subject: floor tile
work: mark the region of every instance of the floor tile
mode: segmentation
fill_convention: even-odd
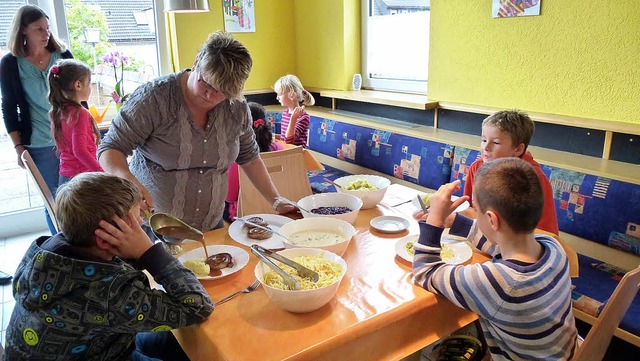
[[[2,331],[6,330],[8,326],[10,320],[11,314],[15,305],[15,301],[9,301],[11,302],[6,302],[2,303]]]

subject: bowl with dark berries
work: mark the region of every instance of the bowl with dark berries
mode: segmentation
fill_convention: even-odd
[[[307,196],[299,200],[298,203],[304,210],[300,210],[304,218],[318,217],[333,218],[337,218],[352,224],[354,223],[363,204],[361,199],[353,195],[341,193],[323,193]]]

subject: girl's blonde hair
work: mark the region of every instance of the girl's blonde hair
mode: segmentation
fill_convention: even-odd
[[[315,100],[313,96],[306,90],[305,90],[300,81],[296,76],[291,74],[287,74],[276,81],[274,86],[274,90],[279,94],[283,94],[297,101],[298,105],[307,105],[311,106],[315,104]]]
[[[33,5],[24,5],[18,9],[14,17],[8,32],[8,37],[7,46],[10,52],[17,57],[24,57],[28,56],[28,46],[26,38],[23,32],[24,28],[25,28],[32,23],[39,20],[44,17],[50,19],[47,15],[40,7]],[[66,45],[51,32],[46,48],[50,52],[62,52],[66,49]]]
[[[84,82],[90,80],[91,70],[87,65],[79,61],[72,59],[62,59],[50,68],[48,79],[49,83],[49,90],[48,99],[51,106],[49,113],[54,140],[59,150],[66,148],[65,141],[62,130],[62,118],[67,115],[65,105],[71,105],[82,108],[81,104],[69,99],[75,91],[75,85],[76,81]],[[96,137],[96,145],[98,145],[100,140],[100,134],[96,122],[90,114],[93,130]],[[76,119],[70,120],[69,122],[78,120]]]

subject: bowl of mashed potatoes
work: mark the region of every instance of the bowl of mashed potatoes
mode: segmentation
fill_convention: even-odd
[[[314,311],[329,303],[335,295],[342,280],[347,270],[347,265],[343,258],[329,251],[311,248],[287,249],[277,252],[281,255],[297,262],[319,274],[319,279],[316,283],[309,279],[301,278],[293,268],[276,262],[284,271],[292,275],[302,285],[300,290],[289,290],[279,275],[262,262],[258,263],[254,270],[255,276],[261,283],[270,301],[280,308],[295,313],[305,313]]]
[[[348,222],[334,218],[304,218],[287,223],[280,228],[279,232],[288,238],[282,242],[286,248],[317,248],[326,250],[341,256],[343,255],[356,231],[354,227]]]
[[[387,189],[391,184],[390,180],[384,177],[373,175],[366,175],[352,175],[338,178],[333,182],[340,186],[336,188],[339,193],[344,193],[354,195],[362,200],[363,204],[362,209],[369,209],[375,207],[383,198]]]

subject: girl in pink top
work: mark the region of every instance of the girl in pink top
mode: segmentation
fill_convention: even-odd
[[[252,118],[255,137],[261,152],[268,152],[272,151],[283,150],[282,145],[274,141],[270,125],[265,121],[266,115],[265,109],[261,104],[249,101],[248,105],[250,109]],[[225,209],[223,215],[224,220],[230,223],[234,221],[237,213],[237,206],[239,191],[239,186],[238,163],[233,163],[228,170],[228,192],[225,201]]]
[[[315,99],[308,91],[304,89],[299,79],[295,76],[290,74],[282,77],[275,83],[274,88],[277,94],[277,98],[281,105],[285,108],[282,114],[281,127],[281,139],[290,144],[307,146],[310,117],[305,111],[305,104],[310,106],[315,104]]]
[[[97,125],[87,109],[81,107],[81,102],[87,101],[91,93],[91,69],[81,62],[71,59],[65,59],[50,68],[49,77],[49,101],[52,107],[49,113],[53,135],[60,157],[60,186],[81,172],[103,171],[96,158],[97,145],[100,139],[100,135]]]

